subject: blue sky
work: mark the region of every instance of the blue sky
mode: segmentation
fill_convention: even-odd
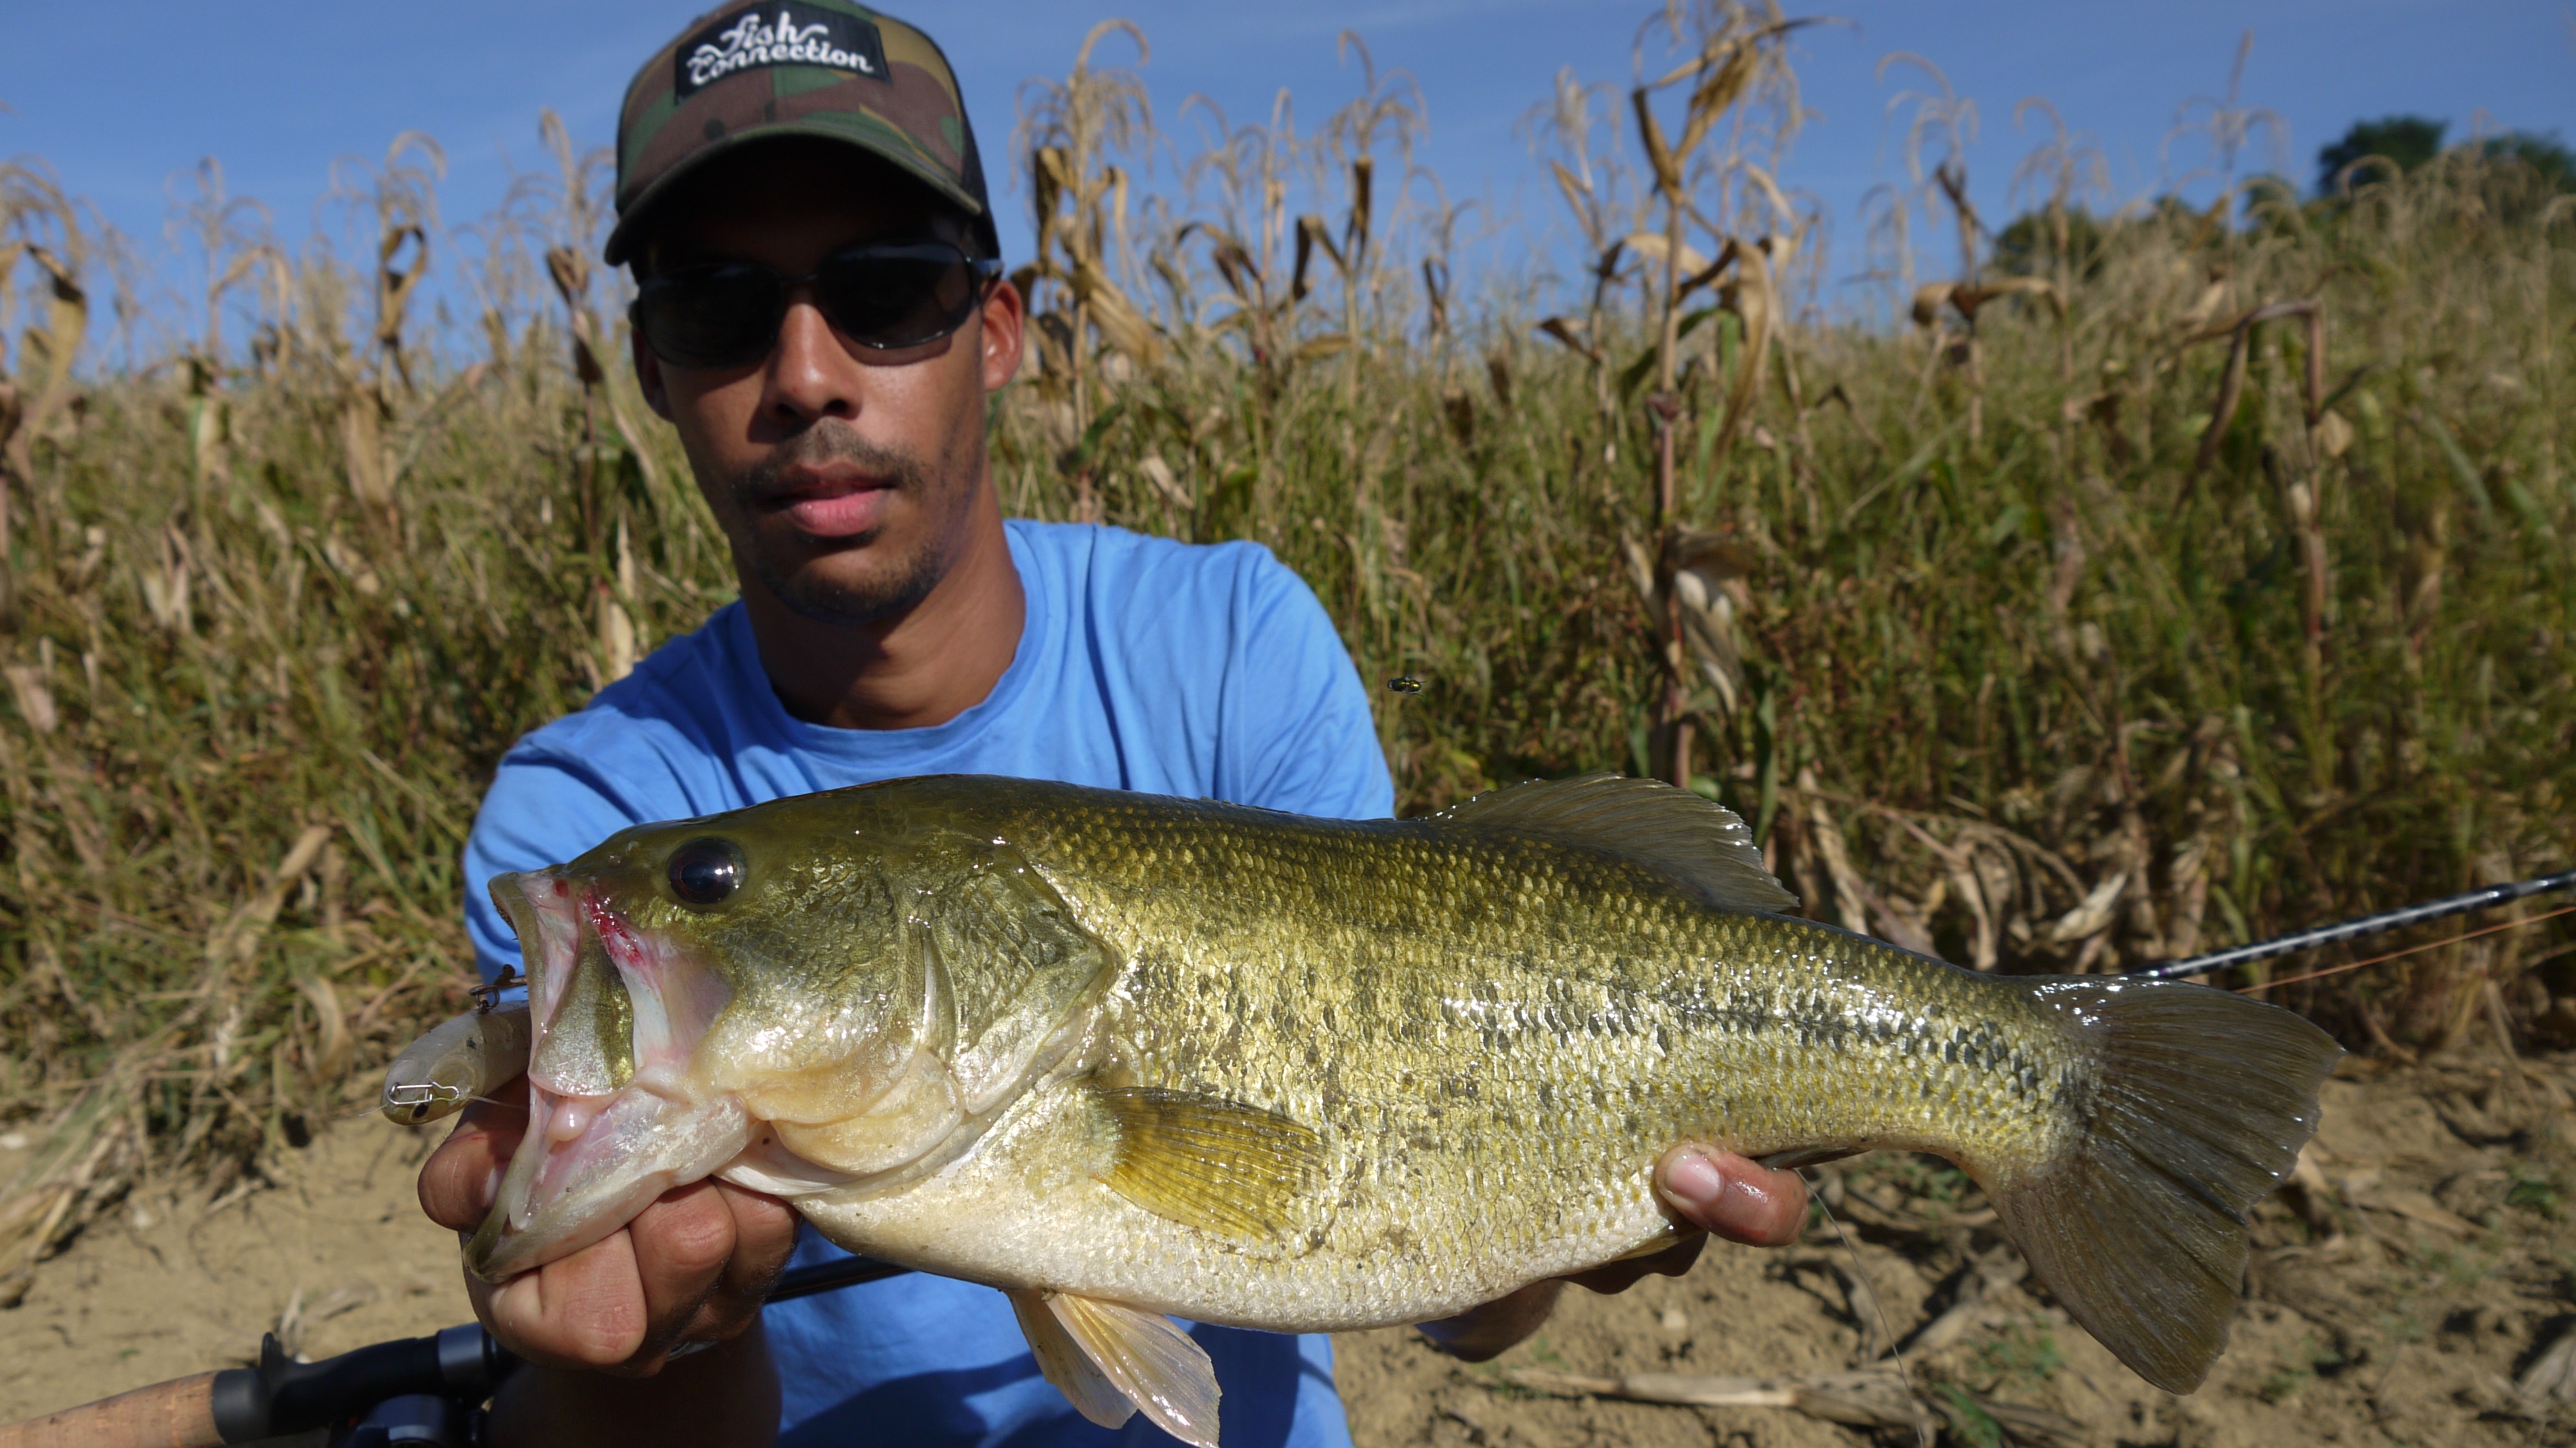
[[[573,0],[530,6],[471,0],[409,5],[240,0],[37,6],[18,0],[0,66],[0,154],[39,155],[119,228],[159,249],[171,185],[205,155],[221,159],[233,192],[262,199],[289,240],[310,233],[335,156],[377,156],[400,130],[423,129],[443,143],[450,169],[441,200],[449,224],[469,221],[498,204],[513,166],[539,168],[536,114],[551,106],[590,144],[609,140],[617,98],[634,65],[687,21],[695,6],[663,0]],[[1816,7],[1853,23],[1804,32],[1797,49],[1810,119],[1782,179],[1818,197],[1835,220],[1838,271],[1857,266],[1855,209],[1867,188],[1902,171],[1887,102],[1919,77],[1875,79],[1880,56],[1910,50],[1936,61],[1981,111],[1981,137],[1969,156],[1980,207],[2009,215],[2008,182],[2033,139],[2012,125],[2016,102],[2041,95],[2102,147],[2118,197],[2147,195],[2202,159],[2197,142],[2181,142],[2170,165],[2159,153],[2186,99],[2223,92],[2240,34],[2256,36],[2242,98],[2279,114],[2287,139],[2277,158],[2258,145],[2248,169],[2276,162],[2305,182],[2317,148],[2357,118],[2404,111],[2450,118],[2457,138],[2482,111],[2494,126],[2576,134],[2576,18],[2564,0],[2174,0],[2152,5],[1987,0],[1855,0]],[[994,0],[905,11],[935,33],[959,65],[980,139],[997,156],[1008,142],[1020,82],[1062,73],[1089,24],[1111,14],[1135,19],[1155,47],[1144,72],[1163,120],[1192,92],[1208,94],[1240,121],[1263,114],[1278,87],[1294,90],[1301,124],[1312,125],[1354,91],[1356,70],[1336,63],[1335,35],[1358,30],[1383,68],[1410,71],[1428,104],[1429,136],[1417,154],[1456,198],[1485,196],[1503,223],[1491,247],[1504,260],[1555,245],[1564,233],[1516,126],[1566,65],[1588,80],[1626,81],[1644,4],[1535,0],[1309,0],[1294,4]],[[1026,199],[1014,189],[998,196],[1007,251],[1027,255]]]

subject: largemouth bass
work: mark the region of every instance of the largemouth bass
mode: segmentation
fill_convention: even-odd
[[[522,940],[535,1024],[530,1129],[467,1260],[496,1281],[605,1237],[669,1187],[711,1175],[787,1198],[827,1238],[851,1250],[1007,1290],[1042,1368],[1088,1417],[1113,1425],[1138,1409],[1180,1439],[1214,1444],[1217,1390],[1205,1356],[1165,1315],[1279,1331],[1343,1330],[1428,1320],[1679,1239],[1649,1180],[1664,1147],[1696,1138],[1757,1157],[1919,1149],[1956,1161],[1991,1194],[2002,1225],[2069,1313],[2152,1384],[2187,1393],[2222,1352],[2247,1254],[2243,1212],[2282,1179],[2317,1123],[2316,1090],[2339,1049],[2295,1014],[2195,984],[1980,975],[1800,918],[1732,812],[1656,782],[1595,776],[1511,787],[1427,819],[1348,822],[1055,784],[965,776],[894,781],[621,832],[571,864],[492,881]]]

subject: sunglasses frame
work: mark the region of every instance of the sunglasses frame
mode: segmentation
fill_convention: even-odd
[[[967,266],[971,292],[954,317],[930,335],[898,342],[883,342],[846,330],[818,290],[812,300],[843,343],[881,354],[931,345],[956,333],[982,304],[1005,269],[999,257],[975,258],[957,244],[936,239],[904,242],[859,242],[828,253],[814,271],[794,279],[763,263],[739,260],[710,262],[643,279],[629,311],[629,325],[663,364],[694,370],[729,370],[758,363],[776,350],[781,329],[799,288],[812,288],[836,265],[858,255],[902,260],[927,260],[932,252]],[[731,268],[763,273],[778,284],[775,312],[766,328],[767,338],[759,350],[731,363],[675,358],[661,348],[646,320],[646,307],[655,293],[686,284],[691,277]]]

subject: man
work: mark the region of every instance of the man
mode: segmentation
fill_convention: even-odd
[[[1257,545],[1194,547],[1099,528],[1004,522],[986,458],[986,400],[1020,368],[1024,302],[1005,279],[977,152],[945,58],[917,29],[834,0],[772,0],[696,22],[637,75],[620,118],[618,220],[606,256],[638,273],[634,361],[646,399],[675,429],[736,561],[742,597],[572,715],[526,737],[503,759],[467,847],[468,923],[488,975],[518,953],[482,888],[492,874],[570,859],[620,827],[882,778],[941,772],[1010,773],[1356,818],[1390,813],[1393,793],[1357,674],[1310,590]],[[499,1287],[469,1283],[481,1319],[530,1363],[495,1406],[501,1443],[797,1442],[1042,1443],[1107,1441],[1041,1379],[999,1292],[930,1276],[903,1276],[760,1311],[761,1294],[789,1260],[833,1256],[779,1201],[709,1180],[670,1192],[614,1236]],[[1347,1444],[1324,1340],[1200,1327],[1223,1391],[1229,1444]],[[1743,1241],[1794,1236],[1805,1202],[1797,1180],[1706,1147],[1668,1154],[1657,1176],[1678,1217]],[[431,1217],[463,1232],[480,1221],[525,1111],[477,1106],[422,1171],[421,1199]],[[1425,1331],[1460,1356],[1491,1356],[1537,1327],[1561,1284],[1547,1283]],[[1586,1276],[1601,1289],[1687,1265],[1697,1242],[1664,1258]]]

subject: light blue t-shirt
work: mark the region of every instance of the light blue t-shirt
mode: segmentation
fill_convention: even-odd
[[[492,874],[566,862],[630,823],[704,815],[787,796],[890,778],[937,773],[999,774],[1243,803],[1314,815],[1367,819],[1392,813],[1393,788],[1356,670],[1311,589],[1258,544],[1192,546],[1109,528],[1011,521],[1007,538],[1028,601],[1025,629],[1011,664],[985,700],[940,726],[892,732],[809,725],[787,714],[767,681],[742,606],[723,607],[696,633],[670,641],[583,710],[527,735],[501,761],[464,852],[467,924],[487,979],[520,957],[515,938],[485,892]],[[1087,1424],[1039,1374],[1004,1296],[992,1289],[915,1273],[770,1307],[765,1317],[784,1383],[783,1443],[1041,1445],[1173,1442],[1138,1417],[1116,1433]],[[1192,1332],[1216,1364],[1226,1448],[1346,1448],[1349,1440],[1326,1340],[1200,1326]],[[843,1255],[808,1229],[799,1238],[796,1266]]]

